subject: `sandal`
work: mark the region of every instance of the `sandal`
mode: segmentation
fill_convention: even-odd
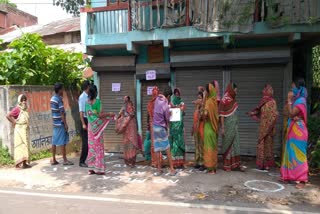
[[[33,167],[27,164],[22,166],[23,169],[28,169]]]
[[[163,173],[163,171],[158,172],[160,171],[158,171],[153,174],[153,175],[158,177],[162,175]]]
[[[170,171],[169,176],[175,177],[173,176],[176,176],[178,172],[176,171],[172,172],[171,173]]]
[[[54,161],[54,163],[52,160],[51,164],[52,166],[57,165],[59,165],[59,162],[58,161]]]
[[[94,170],[89,170],[88,173],[88,175],[92,175],[96,174]]]
[[[106,175],[106,173],[104,172],[96,172],[96,175]]]
[[[69,161],[66,162],[64,162],[63,165],[66,166],[70,166],[75,164]]]

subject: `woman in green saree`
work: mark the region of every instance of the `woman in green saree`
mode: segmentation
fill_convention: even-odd
[[[207,98],[205,103],[204,114],[205,119],[204,132],[204,164],[207,169],[209,174],[215,174],[216,172],[218,157],[218,130],[219,130],[218,126],[219,122],[218,103],[218,82],[214,81],[213,83],[209,83],[206,88],[207,94]]]
[[[221,124],[222,143],[223,163],[223,169],[228,172],[234,169],[239,169],[243,171],[245,167],[241,167],[240,156],[240,142],[238,128],[238,118],[237,114],[238,104],[236,101],[237,88],[236,84],[231,82],[227,87],[223,98],[220,103],[219,108],[219,113]]]
[[[181,112],[181,119],[180,121],[170,122],[170,145],[173,161],[174,168],[175,167],[184,167],[185,161],[185,148],[184,131],[184,127],[183,118],[184,114],[185,106],[182,99],[181,100],[181,95],[180,91],[177,87],[174,91],[174,94],[171,99],[171,108],[180,108]]]

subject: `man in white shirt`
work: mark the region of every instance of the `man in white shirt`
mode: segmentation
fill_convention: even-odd
[[[88,99],[88,92],[90,84],[90,81],[86,80],[85,80],[82,85],[82,91],[83,91],[78,100],[79,106],[80,118],[82,126],[81,131],[82,145],[82,149],[81,153],[79,166],[82,167],[88,167],[86,163],[85,164],[88,154],[88,132],[87,130],[88,122],[85,110],[85,105]]]

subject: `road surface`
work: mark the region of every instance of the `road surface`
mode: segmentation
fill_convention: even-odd
[[[32,192],[12,190],[0,190],[0,214],[19,214],[23,213],[28,214],[93,214],[118,214],[122,213],[133,214],[167,214],[171,213],[180,214],[213,214],[225,214],[230,213],[234,214],[255,213],[293,213],[295,212],[281,210],[261,208],[236,207],[219,205],[190,204],[186,203],[152,201],[103,197],[92,194],[91,195],[73,194],[62,194],[39,192]]]

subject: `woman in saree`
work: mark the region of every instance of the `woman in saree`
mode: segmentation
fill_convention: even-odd
[[[244,167],[241,167],[240,154],[240,142],[238,128],[238,118],[237,114],[238,104],[236,100],[237,88],[236,84],[231,82],[227,87],[224,95],[221,101],[219,106],[219,110],[221,125],[222,142],[223,164],[223,169],[228,172],[234,169],[239,169],[244,172]]]
[[[213,83],[209,83],[206,88],[207,94],[207,99],[205,103],[204,114],[205,121],[204,130],[204,165],[207,169],[209,174],[215,174],[217,167],[218,151],[217,153],[218,147],[218,133],[219,115],[218,111],[217,90],[218,83],[215,80]]]
[[[174,167],[179,168],[183,168],[185,163],[185,154],[184,125],[183,118],[184,114],[185,106],[181,97],[181,93],[179,89],[177,88],[176,88],[172,97],[171,98],[171,105],[170,103],[171,108],[180,108],[180,121],[170,122],[170,145],[173,162]]]
[[[288,94],[288,100],[287,104],[289,120],[288,121],[288,125],[286,142],[284,146],[284,152],[283,154],[280,172],[281,172],[281,180],[285,182],[297,182],[297,188],[303,188],[305,184],[308,180],[308,173],[307,150],[308,137],[307,120],[307,106],[306,102],[307,96],[307,91],[305,87],[305,83],[303,79],[299,79],[297,82],[292,84],[292,90]]]
[[[266,84],[262,92],[263,93],[263,97],[261,100],[259,105],[253,110],[249,114],[255,121],[260,121],[259,132],[259,136],[257,148],[256,164],[258,169],[263,170],[268,170],[274,166],[273,144],[274,144],[273,138],[275,134],[276,129],[275,128],[277,120],[279,114],[277,110],[277,106],[276,102],[273,97],[273,90],[272,85]]]
[[[126,165],[132,168],[134,168],[136,163],[136,159],[137,151],[139,150],[138,143],[138,133],[137,124],[134,105],[129,96],[125,96],[124,99],[124,105],[121,109],[119,115],[123,117],[127,117],[126,122],[126,124],[124,128],[123,137],[123,144],[124,160]]]
[[[89,168],[93,168],[87,173],[90,175],[94,174],[101,175],[105,175],[105,171],[106,167],[104,156],[104,149],[103,132],[111,120],[114,120],[115,113],[108,113],[102,112],[102,108],[100,100],[96,98],[97,94],[96,90],[92,84],[89,89],[88,98],[89,98],[86,104],[85,109],[88,120],[88,155],[87,162]]]
[[[12,123],[14,130],[14,155],[15,167],[18,169],[22,168],[24,169],[32,167],[26,163],[30,163],[30,146],[29,123],[29,114],[27,110],[27,97],[24,95],[19,95],[18,98],[18,103],[16,107],[11,111],[7,114],[7,119]]]
[[[150,101],[149,100],[147,108],[148,114],[148,125],[151,141],[151,166],[156,168],[157,166],[157,156],[155,152],[154,151],[154,146],[153,125],[154,107],[157,96],[158,98],[159,93],[159,89],[156,85],[152,90],[152,97]],[[160,156],[160,159],[162,159],[162,156]]]
[[[196,165],[195,163],[195,168],[200,170],[201,171],[205,170],[204,169],[203,162],[203,151],[204,131],[204,122],[202,118],[203,106],[203,92],[199,90],[198,91],[198,99],[192,102],[195,106],[195,110],[193,116],[193,125],[191,134],[194,138],[196,151],[195,149],[195,159]]]

